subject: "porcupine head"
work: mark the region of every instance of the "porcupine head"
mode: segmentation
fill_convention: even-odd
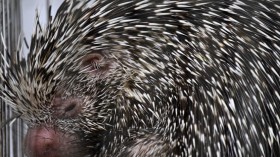
[[[27,58],[18,57],[9,64],[9,59],[2,58],[1,62],[5,64],[6,69],[1,68],[1,82],[3,80],[1,96],[28,125],[28,129],[24,144],[27,157],[61,157],[66,156],[70,157],[103,155],[120,156],[127,156],[138,153],[139,156],[147,154],[154,155],[159,154],[164,155],[170,146],[166,144],[160,135],[168,131],[156,129],[166,121],[160,114],[165,114],[170,109],[168,103],[174,98],[165,96],[176,92],[175,81],[165,75],[174,75],[163,72],[167,69],[168,54],[162,54],[163,50],[171,52],[172,47],[165,44],[169,41],[172,46],[171,36],[162,34],[163,26],[152,24],[150,28],[146,27],[147,23],[154,20],[146,18],[154,4],[140,1],[98,1],[66,1],[61,5],[55,17],[50,16],[50,21],[46,27],[41,27],[37,19],[36,29],[33,35]],[[161,105],[162,109],[156,112],[156,105]],[[175,58],[170,64],[176,63]],[[144,6],[148,7],[142,10]]]

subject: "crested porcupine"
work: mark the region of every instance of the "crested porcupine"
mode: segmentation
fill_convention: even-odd
[[[226,0],[117,0],[75,1],[67,0],[62,4],[57,13],[44,30],[38,23],[30,47],[30,52],[26,60],[19,57],[11,65],[2,58],[2,62],[8,66],[7,71],[1,70],[1,97],[6,100],[29,126],[25,141],[27,157],[94,156],[218,156],[239,157],[280,156],[280,121],[279,117],[280,89],[280,45],[280,1]]]

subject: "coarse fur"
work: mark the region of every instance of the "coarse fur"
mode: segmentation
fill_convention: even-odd
[[[27,123],[30,128],[45,124],[51,124],[59,129],[79,136],[77,143],[84,146],[82,151],[86,151],[88,156],[214,156],[240,157],[280,156],[280,118],[280,75],[280,1],[252,0],[128,0],[68,1],[63,3],[55,16],[44,30],[38,23],[31,42],[30,51],[26,60],[19,57],[13,64],[8,64],[5,58],[1,60],[8,68],[0,71],[0,77],[3,82],[1,96]],[[51,103],[55,95],[62,88],[65,97],[76,96],[83,99],[83,108],[76,118],[53,118]],[[102,59],[91,66],[84,66],[84,60],[93,54],[99,54]]]

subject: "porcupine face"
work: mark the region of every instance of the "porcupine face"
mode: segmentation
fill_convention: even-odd
[[[228,1],[166,1],[160,0],[150,1],[100,0],[92,3],[82,2],[64,2],[58,11],[57,15],[45,31],[41,32],[39,25],[33,38],[28,59],[11,66],[7,75],[2,77],[5,87],[4,94],[15,109],[28,124],[30,128],[26,138],[26,154],[31,157],[50,156],[92,156],[96,155],[107,156],[188,156],[277,156],[279,152],[279,119],[278,115],[279,89],[279,47],[276,43],[279,39],[278,2]]]

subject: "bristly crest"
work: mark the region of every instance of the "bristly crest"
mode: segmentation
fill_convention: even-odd
[[[7,101],[10,106],[26,120],[33,120],[38,119],[42,113],[37,113],[38,111],[46,113],[49,111],[39,111],[40,105],[48,104],[56,87],[59,83],[64,74],[65,66],[68,70],[72,68],[66,64],[68,62],[73,63],[74,56],[80,55],[77,53],[71,53],[72,51],[76,51],[74,43],[69,44],[69,41],[74,41],[73,38],[82,39],[83,35],[77,26],[67,25],[72,23],[77,20],[77,24],[81,24],[75,15],[68,13],[74,12],[78,14],[81,12],[77,9],[84,6],[89,2],[87,1],[82,2],[70,1],[65,3],[58,10],[65,10],[64,13],[57,16],[52,21],[51,11],[49,11],[49,17],[50,21],[45,29],[40,25],[38,13],[36,19],[35,31],[32,36],[32,40],[27,58],[23,58],[18,50],[15,60],[12,59],[8,52],[1,52],[1,62],[3,65],[0,71],[0,79],[3,84],[1,84],[1,98]],[[37,115],[39,117],[29,117],[29,115]]]

